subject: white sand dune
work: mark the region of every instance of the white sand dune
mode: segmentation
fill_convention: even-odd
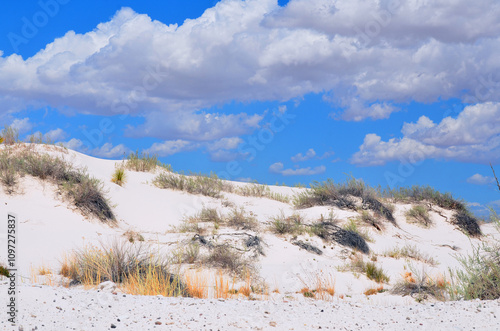
[[[278,236],[265,229],[271,217],[298,213],[310,223],[332,212],[341,224],[360,214],[355,211],[323,206],[297,210],[290,204],[265,198],[249,197],[225,192],[223,200],[155,187],[152,183],[155,174],[127,171],[127,180],[123,188],[110,181],[118,161],[101,160],[53,146],[35,146],[40,152],[59,156],[80,167],[103,182],[117,219],[116,227],[85,215],[58,195],[55,185],[27,176],[20,179],[18,192],[10,196],[0,190],[0,214],[3,219],[11,211],[19,216],[17,257],[21,282],[19,286],[19,324],[26,330],[61,330],[67,327],[77,330],[108,330],[113,325],[122,330],[179,329],[206,330],[266,329],[291,330],[330,329],[411,330],[478,329],[489,330],[500,329],[500,301],[438,302],[430,297],[425,304],[419,304],[411,296],[401,297],[387,292],[369,296],[362,294],[368,289],[380,286],[362,274],[339,270],[352,256],[352,249],[304,234],[297,239],[323,250],[323,255],[314,254],[292,244],[290,236]],[[131,230],[141,234],[146,242],[170,251],[189,241],[193,234],[176,234],[172,227],[180,225],[184,218],[195,214],[205,207],[217,208],[223,215],[231,213],[228,203],[252,213],[262,225],[258,235],[263,242],[264,255],[257,258],[258,274],[271,293],[263,300],[234,299],[222,300],[131,296],[119,292],[85,290],[80,287],[58,287],[43,285],[44,277],[33,277],[34,270],[42,265],[51,269],[56,275],[64,254],[88,245],[123,237],[124,232]],[[434,206],[430,214],[434,225],[429,229],[407,222],[404,214],[412,205],[396,203],[394,213],[398,227],[384,221],[384,231],[368,229],[373,241],[368,243],[371,253],[363,257],[368,262],[371,258],[390,276],[390,282],[383,287],[388,289],[402,279],[402,273],[412,270],[434,276],[445,275],[449,269],[460,267],[455,255],[471,253],[473,246],[498,234],[491,224],[482,225],[483,239],[471,239],[449,222],[453,212]],[[317,277],[326,277],[335,283],[335,295],[327,301],[305,298],[299,291]],[[423,254],[438,262],[434,265],[413,259],[395,259],[384,255],[388,250],[413,244]],[[246,231],[220,229],[213,239],[221,241]],[[291,196],[305,189],[271,186],[271,191]],[[8,289],[5,280],[0,286],[2,296]],[[9,329],[3,318],[0,327]],[[40,284],[33,286],[35,280]]]

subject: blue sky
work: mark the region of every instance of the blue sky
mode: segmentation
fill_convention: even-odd
[[[474,211],[484,213],[486,205],[500,208],[500,194],[495,188],[489,162],[500,171],[500,61],[497,55],[500,47],[500,4],[495,0],[468,1],[456,0],[445,5],[440,1],[397,1],[328,0],[122,1],[43,0],[5,3],[0,14],[0,125],[12,125],[19,130],[22,138],[38,132],[73,149],[97,157],[119,159],[131,151],[139,150],[156,154],[177,171],[216,172],[222,177],[237,180],[256,180],[262,183],[306,184],[331,178],[342,182],[349,174],[372,185],[391,186],[429,185],[470,202]]]

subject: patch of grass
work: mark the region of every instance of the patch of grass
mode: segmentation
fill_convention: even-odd
[[[374,242],[373,238],[370,235],[368,230],[366,229],[360,229],[356,223],[355,219],[351,219],[341,228],[343,229],[350,232],[356,233],[364,239],[365,241],[370,242]]]
[[[185,285],[180,282],[179,277],[170,272],[166,257],[154,254],[152,249],[144,245],[117,241],[109,245],[100,244],[102,247],[88,246],[83,249],[73,251],[63,263],[60,274],[71,277],[74,284],[97,285],[105,281],[111,281],[122,285],[125,291],[130,294],[176,296],[185,294]]]
[[[328,241],[333,241],[341,245],[349,247],[357,250],[365,254],[369,254],[370,250],[366,241],[361,235],[356,232],[350,230],[346,230],[340,227],[332,222],[318,222],[312,225],[312,231],[316,233],[321,238]]]
[[[85,214],[90,214],[97,217],[103,221],[115,220],[114,215],[107,199],[105,196],[103,183],[99,180],[89,176],[83,169],[75,169],[71,164],[60,158],[51,156],[47,154],[42,154],[24,147],[19,148],[6,150],[0,154],[0,171],[4,173],[7,172],[14,172],[13,177],[14,179],[18,173],[21,176],[28,175],[51,182],[57,185],[61,193]],[[14,191],[16,180],[8,180],[8,191]]]
[[[466,234],[472,237],[478,237],[482,236],[482,234],[477,218],[471,215],[468,211],[464,210],[458,210],[452,218],[452,222],[456,225]]]
[[[407,244],[401,248],[397,247],[394,248],[385,252],[384,255],[393,258],[397,259],[402,258],[408,258],[423,262],[428,264],[432,266],[436,266],[440,263],[431,256],[420,251],[416,245],[411,245]]]
[[[286,217],[282,211],[281,214],[272,218],[269,226],[271,231],[274,233],[282,235],[286,234],[299,235],[303,234],[306,230],[304,225],[302,216],[299,214],[294,214],[290,216]]]
[[[392,189],[385,189],[382,194],[397,201],[402,201],[407,203],[428,201],[435,204],[444,209],[459,210],[467,210],[466,205],[463,201],[454,198],[451,193],[442,193],[429,186],[421,186],[416,185],[409,187],[403,187]]]
[[[367,296],[374,295],[380,293],[382,293],[386,291],[388,291],[383,288],[383,285],[381,285],[376,288],[371,288],[365,291],[364,294]]]
[[[364,210],[361,213],[361,214],[358,219],[363,223],[367,225],[369,225],[375,228],[379,231],[382,231],[384,228],[383,224],[377,219],[371,215],[368,211]]]
[[[248,216],[243,208],[238,209],[234,208],[231,213],[227,218],[227,226],[238,229],[245,230],[257,231],[259,227],[259,223],[256,218],[252,216]]]
[[[496,238],[493,243],[486,243],[484,242],[477,246],[473,246],[473,250],[471,254],[467,256],[459,256],[458,259],[462,267],[460,270],[451,271],[453,284],[451,294],[456,299],[461,299],[470,300],[475,299],[488,300],[492,300],[500,298],[500,241]],[[497,229],[500,232],[500,225],[498,217],[495,213],[493,217],[496,223]]]
[[[171,172],[172,170],[171,165],[162,164],[158,159],[157,155],[151,155],[147,153],[142,152],[140,155],[138,151],[134,153],[130,153],[127,157],[125,163],[125,167],[130,170],[141,172],[151,172],[155,171],[157,167],[161,167],[166,170]]]
[[[183,252],[182,257],[182,262],[186,263],[191,264],[195,263],[198,259],[199,258],[200,246],[198,243],[192,243],[187,246]]]
[[[417,223],[425,227],[430,227],[432,224],[427,208],[421,205],[416,205],[409,209],[405,214],[407,221],[414,223]]]
[[[117,167],[114,172],[111,181],[114,183],[120,186],[122,186],[126,181],[126,175],[125,168],[121,167]]]
[[[442,276],[435,280],[429,277],[423,272],[419,274],[412,272],[405,272],[402,276],[403,279],[393,286],[391,293],[404,296],[409,295],[414,298],[417,302],[421,302],[427,299],[431,296],[439,300],[444,301],[447,297],[446,292],[447,282]]]
[[[204,262],[206,264],[216,268],[224,269],[232,273],[241,277],[244,277],[253,272],[254,268],[250,261],[244,258],[244,256],[234,248],[228,245],[220,245],[211,249],[208,256],[205,257]]]
[[[383,203],[377,198],[375,190],[367,186],[362,180],[357,180],[353,178],[344,183],[336,184],[330,179],[324,182],[312,182],[310,190],[297,194],[294,198],[293,202],[296,208],[306,208],[318,205],[327,205],[356,210],[357,207],[355,198],[360,198],[363,206],[379,214],[394,224],[396,224],[392,213],[392,209]]]
[[[171,189],[185,191],[192,194],[200,194],[215,198],[221,198],[221,191],[227,186],[214,173],[209,176],[198,175],[192,176],[187,176],[162,172],[154,178],[153,183],[158,187],[164,189]]]
[[[261,197],[279,201],[284,203],[288,203],[291,199],[286,195],[282,194],[273,192],[271,190],[268,186],[255,183],[251,183],[243,186],[238,187],[235,191],[237,194],[245,196]]]
[[[10,276],[10,274],[7,268],[6,267],[6,266],[0,264],[0,276],[6,277],[9,278]]]
[[[340,268],[339,271],[352,271],[362,273],[366,275],[370,279],[375,281],[379,283],[383,282],[388,283],[390,280],[389,276],[386,275],[382,268],[377,267],[375,263],[371,262],[365,262],[362,256],[356,254],[352,259],[349,265]]]
[[[6,145],[12,145],[18,142],[19,140],[19,131],[11,126],[5,126],[1,133],[2,142]]]

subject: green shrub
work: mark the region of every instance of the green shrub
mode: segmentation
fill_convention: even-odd
[[[210,250],[209,254],[204,260],[204,262],[213,267],[218,268],[225,269],[229,271],[238,276],[243,277],[247,275],[252,273],[254,268],[250,261],[244,258],[242,254],[240,253],[234,248],[228,245],[219,245],[221,246],[216,246]]]
[[[427,210],[424,206],[419,205],[415,205],[417,206],[414,206],[405,213],[407,220],[415,222],[425,227],[428,227],[432,225],[432,222],[429,216],[429,214]]]
[[[365,270],[366,276],[370,279],[380,283],[384,282],[388,283],[390,279],[384,272],[381,268],[377,267],[374,262],[367,262],[365,265]]]
[[[150,172],[156,170],[156,167],[161,167],[168,171],[172,171],[171,165],[162,164],[158,159],[157,155],[151,155],[147,153],[142,152],[140,155],[138,151],[134,153],[130,153],[127,157],[125,167],[130,170],[141,172]]]
[[[455,213],[452,219],[453,223],[459,227],[463,232],[472,237],[480,237],[482,234],[478,221],[475,217],[471,215],[468,211],[464,210],[460,210]]]
[[[368,230],[364,229],[359,229],[355,221],[356,220],[351,219],[343,226],[342,227],[344,230],[356,233],[364,239],[365,241],[370,242],[374,242],[373,238],[371,238],[371,237]]]
[[[259,227],[259,223],[255,217],[251,216],[247,216],[243,208],[238,209],[234,208],[230,214],[227,219],[227,225],[234,228],[238,229],[245,230],[257,231]]]
[[[463,201],[453,198],[452,193],[442,193],[429,186],[421,186],[415,185],[411,187],[404,187],[393,189],[388,189],[383,192],[383,196],[389,197],[397,201],[401,201],[410,203],[413,202],[418,202],[427,201],[436,204],[442,208],[456,210],[467,210],[466,206]]]
[[[302,217],[298,214],[294,214],[290,216],[286,217],[282,211],[281,214],[273,218],[270,223],[270,227],[271,231],[277,234],[283,235],[285,234],[300,235],[305,232],[305,228]]]

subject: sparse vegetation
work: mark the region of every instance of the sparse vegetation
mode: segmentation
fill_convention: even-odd
[[[5,145],[12,145],[18,142],[19,140],[19,131],[11,126],[5,126],[1,133],[2,141]]]
[[[356,223],[355,219],[351,219],[341,228],[349,232],[356,233],[366,241],[369,242],[374,242],[373,238],[371,238],[371,237],[368,230],[366,229],[360,229]]]
[[[120,186],[121,186],[125,183],[126,179],[126,175],[125,168],[120,166],[116,168],[114,173],[113,174],[111,181],[116,184]]]
[[[429,227],[433,224],[429,216],[429,214],[425,206],[420,205],[416,205],[407,211],[405,215],[406,215],[407,221],[417,223],[425,227]]]
[[[242,254],[240,253],[234,248],[228,245],[219,245],[210,250],[209,255],[205,258],[204,262],[212,267],[224,269],[229,271],[232,273],[241,277],[245,277],[253,272],[254,268],[252,264],[249,260],[244,258]]]
[[[157,167],[161,167],[168,171],[172,171],[171,165],[162,164],[158,159],[157,155],[151,155],[147,153],[142,152],[140,155],[138,151],[134,153],[130,153],[127,157],[125,164],[125,167],[130,170],[141,172],[150,172],[155,171]]]
[[[432,256],[423,253],[418,249],[416,245],[409,245],[409,244],[402,247],[403,248],[396,247],[392,249],[385,252],[383,256],[388,256],[395,259],[404,258],[408,258],[423,262],[428,264],[432,266],[435,266],[439,264]]]
[[[377,199],[375,190],[365,185],[363,181],[352,178],[345,183],[336,184],[330,179],[323,183],[315,182],[312,184],[310,190],[301,193],[295,196],[293,201],[296,208],[306,208],[318,205],[328,205],[355,210],[358,208],[356,198],[360,198],[362,206],[371,210],[390,221],[391,223],[396,224],[392,212],[391,208]]]
[[[396,201],[400,201],[408,203],[421,202],[428,202],[433,203],[444,209],[458,210],[467,210],[466,206],[463,201],[453,198],[452,193],[442,193],[429,186],[421,186],[415,185],[411,187],[402,187],[394,189],[387,189],[382,192],[383,196],[394,199]]]
[[[282,211],[281,214],[272,218],[270,224],[270,228],[272,232],[282,235],[286,234],[299,235],[303,234],[305,231],[305,227],[303,223],[303,220],[300,214],[294,214],[290,216],[286,217]]]
[[[362,273],[366,275],[370,279],[375,281],[379,283],[383,282],[388,283],[390,279],[385,273],[382,268],[377,267],[375,263],[371,262],[365,262],[361,255],[356,254],[352,259],[351,263],[339,269],[341,271],[352,271]]]
[[[57,185],[60,192],[78,208],[85,214],[90,214],[104,221],[115,220],[114,215],[104,194],[104,187],[102,182],[95,178],[91,177],[82,169],[75,169],[72,165],[61,158],[39,153],[26,147],[22,147],[5,150],[0,154],[0,172],[6,180],[1,182],[6,185],[6,189],[9,193],[15,191],[18,176],[28,175],[51,182]]]
[[[7,277],[7,278],[10,277],[10,274],[8,270],[5,265],[0,264],[0,276]]]
[[[227,225],[230,227],[242,230],[246,230],[257,231],[259,227],[259,223],[255,217],[246,215],[245,210],[242,208],[238,209],[234,208],[231,213],[227,218]]]
[[[337,242],[338,244],[352,248],[358,250],[367,255],[370,251],[365,239],[358,233],[350,230],[346,230],[340,227],[333,222],[325,221],[327,222],[320,222],[315,223],[311,226],[311,230],[324,240]]]
[[[443,301],[447,299],[447,283],[443,276],[440,276],[436,281],[429,277],[423,272],[418,274],[414,272],[406,272],[402,275],[403,279],[393,286],[391,293],[404,296],[409,295],[414,298],[417,302],[421,302],[425,300],[430,296],[434,297],[436,299]]]
[[[129,230],[122,235],[125,236],[130,243],[134,243],[136,241],[142,242],[145,240],[143,236],[139,233],[137,231]]]
[[[227,185],[214,174],[207,176],[199,175],[187,176],[163,172],[156,176],[152,183],[158,187],[164,189],[171,189],[185,191],[192,194],[200,194],[215,198],[220,198],[222,189],[227,189]]]
[[[289,203],[290,199],[287,195],[272,192],[269,186],[253,183],[251,184],[249,184],[242,186],[238,187],[235,191],[237,194],[245,196],[262,197],[278,201],[285,203]]]

